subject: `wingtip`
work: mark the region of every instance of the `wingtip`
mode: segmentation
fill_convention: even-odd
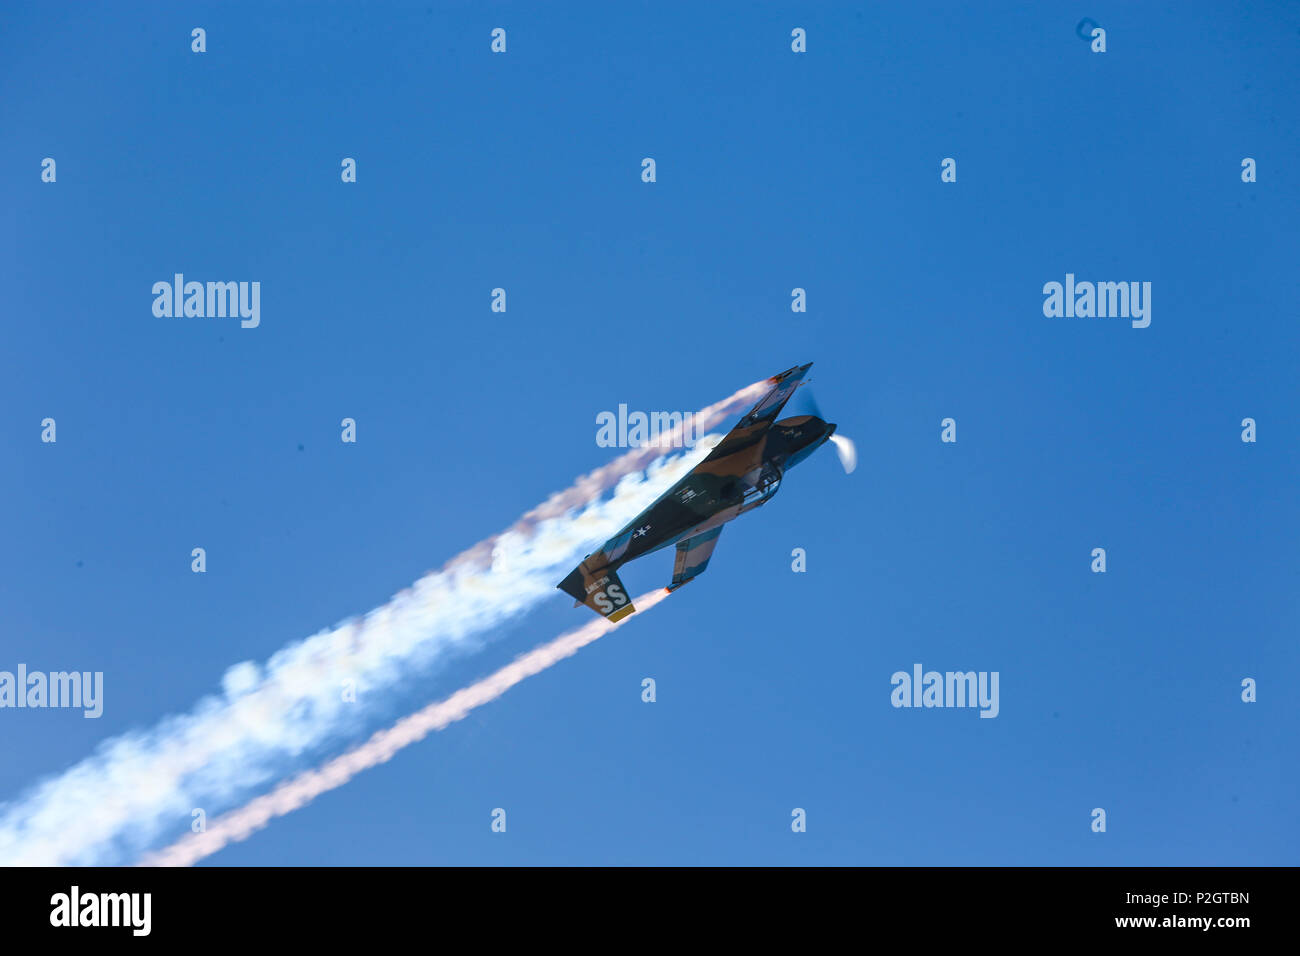
[[[777,375],[771,377],[768,382],[774,384],[781,382],[793,375],[805,373],[810,367],[814,363],[810,362],[803,365],[793,367]]]

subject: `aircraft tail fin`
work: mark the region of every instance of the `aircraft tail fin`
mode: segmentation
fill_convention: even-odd
[[[575,598],[575,605],[584,604],[601,616],[612,622],[616,622],[633,613],[635,609],[626,589],[612,567],[605,567],[595,571],[590,570],[584,561],[556,587]]]

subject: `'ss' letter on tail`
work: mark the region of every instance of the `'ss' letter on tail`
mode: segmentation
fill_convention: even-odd
[[[556,587],[575,598],[575,605],[584,604],[611,622],[617,622],[634,612],[635,608],[626,590],[613,568],[605,567],[592,571],[585,560]]]

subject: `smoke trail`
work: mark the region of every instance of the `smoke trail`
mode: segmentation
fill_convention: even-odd
[[[652,446],[634,449],[528,512],[510,528],[461,554],[369,614],[283,648],[262,665],[249,661],[230,667],[222,679],[223,694],[203,699],[189,713],[167,717],[152,729],[125,734],[102,743],[94,755],[32,789],[16,802],[0,805],[0,865],[103,864],[134,856],[200,806],[210,810],[231,806],[245,794],[279,776],[286,766],[354,728],[366,717],[366,700],[452,654],[473,648],[488,631],[555,593],[554,584],[589,547],[611,535],[707,452],[708,440],[677,458],[661,457],[680,431]],[[761,381],[696,414],[697,430],[710,428],[737,407],[753,402],[769,385]],[[344,680],[356,682],[358,702],[346,703],[339,689]],[[613,487],[613,497],[600,500]]]
[[[573,655],[583,647],[649,610],[670,594],[662,588],[635,598],[636,613],[614,624],[599,618],[523,655],[491,675],[397,722],[392,727],[376,732],[366,743],[276,786],[274,790],[212,821],[205,832],[188,834],[171,845],[142,859],[140,866],[189,866],[234,842],[241,842],[276,818],[301,808],[325,792],[341,787],[363,771],[390,760],[395,753],[467,716],[471,711],[502,696],[511,687]]]

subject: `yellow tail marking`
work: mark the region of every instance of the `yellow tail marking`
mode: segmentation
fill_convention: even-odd
[[[608,616],[607,620],[613,623],[617,622],[635,611],[635,607],[629,602],[625,607],[621,608]]]

